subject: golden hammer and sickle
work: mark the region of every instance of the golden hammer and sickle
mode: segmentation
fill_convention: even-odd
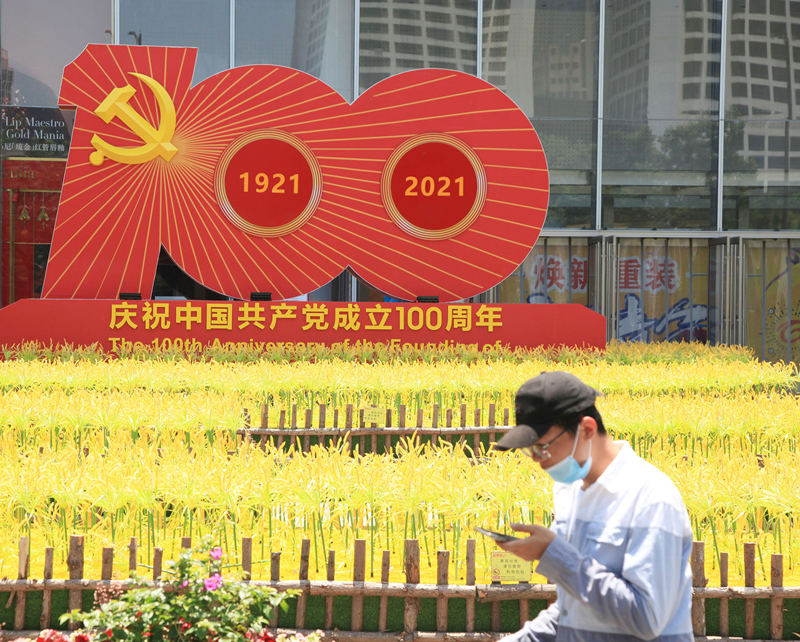
[[[100,166],[106,158],[125,164],[140,164],[161,156],[168,162],[178,150],[171,142],[176,123],[176,116],[174,104],[166,89],[153,78],[136,72],[128,72],[140,79],[152,90],[158,102],[160,113],[160,122],[157,130],[127,102],[137,91],[130,85],[114,88],[94,111],[107,124],[116,116],[144,141],[144,144],[136,147],[116,147],[106,142],[95,133],[90,142],[96,150],[89,155],[91,165]]]

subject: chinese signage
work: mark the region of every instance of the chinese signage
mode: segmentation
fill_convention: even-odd
[[[708,265],[708,247],[703,245],[690,246],[679,239],[671,243],[667,252],[663,243],[642,246],[638,240],[632,243],[620,242],[615,280],[617,288],[617,334],[621,340],[705,340],[708,329],[708,274],[697,267]],[[523,299],[530,303],[577,303],[588,305],[593,298],[589,292],[595,285],[590,278],[589,244],[559,239],[548,239],[547,244],[536,246],[522,264],[521,285]],[[503,284],[501,300],[519,299],[520,293]]]
[[[327,346],[353,346],[365,343],[382,344],[394,349],[444,348],[465,344],[477,349],[558,345],[605,347],[605,319],[582,305],[534,306],[526,305],[311,302],[186,301],[82,301],[25,299],[0,310],[1,342],[11,344],[29,340],[86,345],[97,342],[105,349],[117,352],[139,348],[201,350],[207,347],[234,349],[244,347],[260,351],[284,345]],[[531,323],[531,312],[537,322]]]
[[[508,552],[495,550],[490,553],[491,582],[498,582],[515,583],[524,582],[530,582],[532,571],[532,563],[524,560]]]

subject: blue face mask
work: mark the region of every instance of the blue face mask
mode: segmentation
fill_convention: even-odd
[[[589,454],[585,462],[582,466],[578,463],[574,456],[578,441],[578,433],[576,433],[573,449],[571,454],[561,461],[545,469],[544,470],[557,482],[568,484],[584,479],[590,470],[592,461],[591,456],[591,440],[589,443]]]

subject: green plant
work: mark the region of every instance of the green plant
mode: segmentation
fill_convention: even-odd
[[[167,572],[173,576],[170,581],[147,585],[137,579],[133,588],[87,612],[74,611],[62,616],[61,621],[81,622],[101,640],[142,641],[178,640],[189,642],[260,640],[275,640],[268,629],[269,619],[276,608],[285,608],[285,601],[293,592],[280,592],[270,587],[257,586],[244,581],[231,581],[221,578],[222,548],[210,546],[210,540],[205,539],[201,545],[191,550],[182,551],[177,562],[167,562]]]

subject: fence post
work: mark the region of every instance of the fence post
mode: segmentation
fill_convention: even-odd
[[[327,421],[327,407],[325,403],[320,403],[319,406],[319,417],[318,417],[320,429],[325,429]],[[318,445],[322,447],[327,447],[326,439],[325,435],[320,435],[317,441]]]
[[[501,619],[501,600],[497,600],[490,603],[490,630],[492,633],[496,633],[500,631]],[[500,585],[500,581],[492,581],[491,585]]]
[[[53,607],[53,591],[50,589],[45,589],[42,592],[42,613],[39,619],[39,629],[50,629],[50,617]],[[41,579],[49,580],[53,580],[53,546],[48,546],[44,551],[44,577]]]
[[[495,427],[496,423],[496,407],[494,403],[489,404],[488,425],[491,428]],[[496,435],[495,431],[489,431],[489,444],[490,444],[496,441]]]
[[[52,607],[52,590],[47,588],[43,590],[42,607],[40,619],[40,629],[50,628],[51,613]],[[51,580],[53,576],[54,547],[47,547],[45,550],[45,559],[43,577],[44,580]]]
[[[155,547],[153,551],[152,576],[154,581],[158,581],[161,579],[163,560],[163,548],[159,547]]]
[[[101,572],[101,580],[111,580],[113,573],[113,563],[114,551],[113,547],[103,547],[102,551]]]
[[[241,563],[242,569],[242,576],[243,580],[249,581],[252,576],[252,537],[243,537],[241,542],[242,548],[242,559]]]
[[[290,450],[292,447],[296,450],[299,450],[296,431],[297,427],[297,404],[293,403],[291,407],[290,423],[290,427],[293,431],[290,437],[289,444],[290,442]]]
[[[308,580],[309,569],[310,539],[303,539],[301,543],[301,551],[299,573],[298,579],[301,581]],[[303,589],[297,600],[295,624],[295,628],[300,629],[304,628],[306,615],[306,611],[308,591]]]
[[[267,403],[263,403],[261,409],[261,422],[260,426],[263,430],[268,428],[268,419],[269,407]],[[266,437],[262,437],[262,439],[266,439]]]
[[[704,571],[704,542],[696,541],[693,544],[691,558],[691,566],[693,579],[692,584],[695,587],[703,587],[707,584]],[[705,605],[705,599],[693,596],[692,601],[692,620],[693,632],[695,636],[704,636],[706,632]]]
[[[479,455],[481,443],[480,438],[480,432],[476,431],[473,436],[473,455],[477,457]],[[474,426],[479,427],[481,422],[481,413],[480,408],[476,407],[474,410],[474,418],[473,420]]]
[[[272,552],[271,555],[270,580],[277,583],[280,579],[280,560],[281,552]],[[270,625],[273,629],[278,627],[279,608],[275,607],[270,618]]]
[[[384,632],[387,630],[388,602],[388,596],[383,595],[380,597],[378,623],[378,632]],[[390,563],[390,553],[388,550],[384,550],[382,554],[381,577],[381,583],[385,585],[389,583]]]
[[[743,548],[744,555],[745,583],[746,588],[755,586],[755,543],[744,543]],[[745,600],[745,627],[744,638],[752,638],[754,631],[755,600],[751,598]]]
[[[279,430],[283,430],[285,428],[286,420],[286,413],[285,409],[281,409],[279,412],[278,426]],[[277,436],[276,447],[279,451],[283,448],[284,436],[281,434]]]
[[[366,568],[366,539],[356,539],[354,545],[353,584],[362,586],[365,580]],[[363,627],[364,599],[364,594],[356,595],[354,593],[351,603],[351,631],[361,631]]]
[[[405,541],[405,572],[407,584],[418,584],[420,580],[420,549],[418,540],[411,539]],[[404,607],[404,630],[407,638],[413,637],[416,632],[419,608],[419,598],[414,598],[406,597]]]
[[[521,629],[530,618],[529,599],[519,599],[519,625]],[[525,586],[530,586],[530,582],[520,582],[520,585]]]
[[[309,407],[305,412],[305,428],[308,430],[312,429],[313,409]],[[308,452],[310,449],[310,437],[307,433],[303,438],[303,447],[302,445],[303,452]]]
[[[437,584],[441,591],[445,591],[449,581],[449,569],[450,551],[440,549],[437,553]],[[448,618],[448,599],[445,594],[437,596],[436,611],[436,632],[447,632]]]
[[[138,564],[137,560],[137,556],[138,548],[136,537],[131,537],[130,542],[128,546],[129,552],[128,566],[129,570],[129,578],[136,574]]]
[[[432,428],[437,429],[439,428],[439,417],[440,409],[439,404],[434,403],[432,410]],[[440,437],[439,434],[431,434],[431,446],[435,446],[439,444]]]
[[[783,585],[783,556],[779,554],[773,554],[771,557],[771,585],[773,588],[773,595],[770,600],[770,625],[771,637],[778,640],[783,639],[783,597],[777,596]]]
[[[386,455],[391,454],[392,450],[392,441],[391,434],[387,431],[384,438],[384,450]],[[386,415],[385,426],[388,428],[392,427],[392,410],[387,408]]]
[[[80,535],[72,535],[70,538],[69,551],[67,560],[67,564],[69,572],[69,579],[82,579],[84,570],[84,538]],[[68,607],[69,611],[80,610],[82,605],[82,593],[81,589],[71,589],[68,593]],[[74,630],[78,628],[78,622],[70,622],[69,629]]]
[[[721,637],[729,637],[729,598],[724,597],[720,599],[719,610],[719,633]],[[720,586],[724,587],[728,587],[728,553],[724,552],[720,554]]]
[[[334,598],[331,594],[324,597],[324,628],[329,631],[332,627],[333,617]],[[327,572],[326,578],[328,582],[333,582],[335,579],[335,551],[331,549],[328,551]]]
[[[345,410],[345,431],[347,432],[346,447],[346,451],[349,457],[352,453],[352,449],[353,445],[351,432],[353,428],[353,404],[347,404]]]
[[[474,586],[476,581],[476,541],[473,539],[468,539],[466,543],[466,584],[470,586]],[[466,599],[466,607],[465,611],[466,619],[466,632],[470,633],[475,631],[475,595]]]
[[[19,541],[18,576],[19,581],[28,579],[28,575],[30,559],[30,541],[28,537],[21,537]],[[14,630],[20,630],[24,628],[25,613],[27,600],[26,601],[27,594],[23,591],[16,592],[16,600],[14,622]]]

